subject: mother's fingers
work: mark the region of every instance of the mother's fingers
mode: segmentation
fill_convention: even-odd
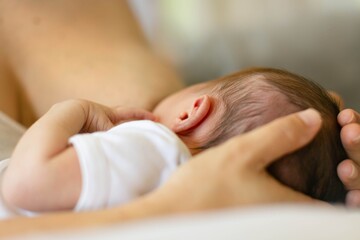
[[[356,189],[360,189],[360,179],[359,175],[360,171],[360,167],[351,160],[344,160],[338,165],[337,169],[338,175],[342,182],[343,182],[347,189],[352,190]]]
[[[338,116],[338,121],[341,126],[344,126],[351,123],[360,123],[360,114],[355,111],[351,109],[345,109],[340,112]]]
[[[248,160],[244,163],[251,165],[257,169],[262,170],[272,162],[286,154],[287,154],[303,146],[312,140],[320,128],[322,120],[320,114],[312,108],[304,111],[280,118],[272,122],[250,132],[240,137],[241,143],[236,143],[236,137],[233,142],[242,148],[237,152]]]
[[[347,153],[349,158],[353,160],[360,166],[360,125],[356,123],[350,123],[352,124],[345,125],[341,130],[341,139],[344,147]]]
[[[360,190],[353,190],[349,192],[346,197],[346,202],[347,206],[354,207],[360,207]]]

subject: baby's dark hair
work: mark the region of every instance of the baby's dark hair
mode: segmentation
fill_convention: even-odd
[[[221,101],[220,109],[225,109],[219,124],[215,126],[211,134],[213,138],[202,148],[207,148],[220,144],[231,137],[251,130],[276,118],[309,108],[317,109],[321,114],[323,121],[322,128],[312,142],[301,149],[281,158],[269,167],[268,171],[276,178],[283,183],[314,198],[333,203],[345,201],[346,190],[337,175],[337,165],[347,157],[340,139],[340,127],[337,122],[337,116],[339,112],[339,105],[325,89],[301,76],[283,70],[267,68],[254,68],[236,73],[211,82],[211,95]]]

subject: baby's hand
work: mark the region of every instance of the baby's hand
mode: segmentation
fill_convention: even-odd
[[[146,120],[157,121],[157,120],[156,116],[152,113],[144,109],[138,108],[136,108],[124,107],[121,106],[119,107],[112,108],[113,111],[118,124],[129,121],[136,120]]]
[[[150,120],[155,121],[156,117],[150,112],[146,110],[137,108],[117,107],[112,108],[96,103],[88,101],[82,100],[75,100],[79,101],[83,108],[86,115],[86,121],[82,128],[81,132],[85,132],[106,131],[114,126],[127,121],[136,120]]]

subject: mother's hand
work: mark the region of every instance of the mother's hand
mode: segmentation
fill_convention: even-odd
[[[245,134],[233,138],[225,143],[196,155],[192,160],[181,166],[167,183],[155,191],[128,204],[113,208],[90,212],[78,213],[47,214],[36,218],[18,218],[14,220],[0,221],[0,235],[7,235],[48,230],[65,229],[98,225],[106,223],[123,222],[131,220],[183,212],[196,211],[235,206],[245,206],[253,204],[260,204],[278,202],[314,202],[314,200],[283,185],[270,176],[266,171],[266,167],[278,158],[303,146],[315,136],[321,125],[320,115],[315,110],[309,110],[297,113],[281,118]]]
[[[266,168],[277,159],[307,144],[317,133],[321,125],[321,116],[314,110],[308,110],[278,119],[253,131],[234,138],[219,146],[208,150],[198,155],[181,167],[165,185],[154,193],[157,199],[162,199],[163,203],[171,203],[167,212],[174,211],[191,211],[212,209],[233,206],[240,206],[278,202],[314,202],[314,200],[281,184],[267,173]]]
[[[344,109],[346,110],[341,111],[338,117],[338,123],[342,126],[341,135],[341,139],[350,159],[348,159],[340,163],[338,167],[338,173],[339,177],[345,185],[350,191],[347,195],[346,202],[349,206],[360,206],[360,114],[353,110],[349,109]]]

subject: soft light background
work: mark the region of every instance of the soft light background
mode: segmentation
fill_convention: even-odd
[[[347,106],[360,110],[360,0],[207,0],[129,0],[151,42],[158,50],[162,54],[174,62],[188,84],[216,78],[249,66],[267,66],[281,68],[303,75],[319,83],[329,89],[334,90],[341,94],[345,100]]]

